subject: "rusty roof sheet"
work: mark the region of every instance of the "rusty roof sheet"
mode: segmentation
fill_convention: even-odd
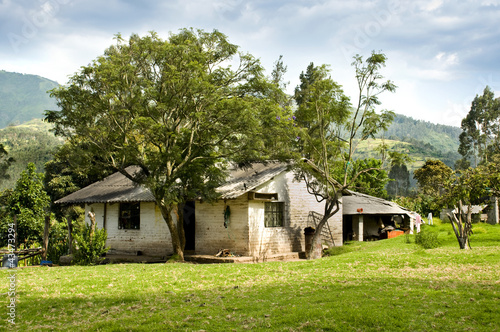
[[[362,214],[389,215],[410,215],[411,211],[400,206],[396,203],[379,198],[364,194],[350,191],[350,195],[344,195],[342,198],[343,211],[343,215],[355,215],[360,214],[357,209],[363,209]]]
[[[118,172],[107,177],[101,181],[94,183],[60,199],[54,203],[58,204],[109,203],[122,202],[137,202],[141,201],[146,202],[154,202],[155,200],[151,192],[143,186],[137,184],[122,174]],[[125,169],[129,174],[133,175],[141,170],[138,166],[130,166]]]

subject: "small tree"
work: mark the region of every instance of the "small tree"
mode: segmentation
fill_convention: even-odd
[[[457,213],[453,213],[447,214],[451,222],[452,226],[460,247],[460,249],[471,249],[469,238],[472,233],[472,222],[471,218],[472,210],[470,204],[467,208],[467,212],[464,212],[462,202],[460,201],[457,208]]]
[[[383,112],[379,115],[375,111],[375,107],[380,104],[378,96],[385,91],[395,91],[395,86],[391,81],[381,82],[383,77],[379,72],[380,68],[385,65],[386,58],[384,54],[374,52],[364,61],[360,55],[354,57],[353,65],[355,69],[359,92],[356,106],[351,112],[351,106],[349,98],[345,96],[340,86],[331,79],[328,68],[324,66],[316,67],[311,63],[307,69],[306,74],[301,74],[301,85],[295,90],[295,96],[298,106],[296,114],[298,124],[303,128],[300,140],[302,159],[298,164],[297,177],[305,181],[308,191],[315,197],[318,202],[324,202],[324,213],[317,226],[310,251],[306,254],[308,258],[314,258],[314,247],[321,243],[321,231],[324,226],[340,209],[340,202],[342,193],[353,185],[361,175],[372,171],[379,170],[379,167],[370,167],[359,170],[353,175],[349,168],[353,160],[353,156],[360,142],[374,136],[377,131],[386,129],[395,115],[391,112]],[[335,169],[341,169],[339,178],[334,178]]]

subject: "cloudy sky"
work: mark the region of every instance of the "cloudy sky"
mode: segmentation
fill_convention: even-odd
[[[139,0],[0,0],[0,70],[40,75],[63,84],[82,66],[87,65],[113,43],[114,34],[119,33],[126,37],[133,33],[144,35],[153,30],[164,38],[184,27],[200,28],[209,31],[216,29],[226,34],[231,42],[260,59],[268,72],[281,54],[288,69],[289,93],[298,83],[298,76],[310,63],[331,65],[333,77],[354,100],[356,89],[353,69],[350,64],[355,53],[366,57],[373,50],[385,52],[389,59],[383,73],[385,77],[394,81],[398,87],[396,94],[384,95],[382,107],[414,118],[436,123],[460,126],[460,122],[469,110],[472,99],[488,85],[494,90],[496,96],[500,96],[500,0],[365,0],[264,0],[254,1],[232,0]]]

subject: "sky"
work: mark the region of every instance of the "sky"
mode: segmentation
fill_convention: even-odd
[[[500,97],[500,0],[345,0],[270,0],[254,1],[232,0],[142,0],[0,0],[0,70],[39,75],[65,85],[72,75],[101,55],[114,41],[114,36],[119,32],[125,39],[134,33],[143,36],[154,30],[164,39],[183,28],[192,28],[210,31],[216,29],[228,36],[230,42],[239,46],[242,52],[251,54],[260,59],[269,75],[275,62],[281,54],[287,69],[285,79],[289,84],[287,90],[290,94],[299,83],[299,76],[309,63],[330,65],[332,78],[343,87],[345,93],[355,101],[358,95],[352,59],[357,53],[365,58],[373,51],[382,52],[388,57],[386,67],[380,72],[398,86],[396,92],[382,95],[380,109],[386,109],[420,120],[459,127],[462,120],[468,112],[474,96],[481,95],[487,85]]]

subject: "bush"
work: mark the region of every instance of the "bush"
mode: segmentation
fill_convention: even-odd
[[[51,226],[49,236],[49,240],[47,254],[47,260],[51,261],[56,264],[59,264],[60,257],[68,253],[68,232],[66,219],[62,222],[57,222]]]
[[[415,238],[415,242],[418,246],[419,245],[425,249],[431,249],[436,248],[440,246],[440,243],[438,239],[438,234],[434,232],[431,232],[426,230],[422,230],[421,232],[416,234]]]
[[[90,225],[86,224],[84,228],[82,233],[74,235],[76,249],[74,253],[74,263],[78,265],[95,265],[101,263],[103,259],[102,256],[110,249],[106,247],[107,233],[105,229],[98,229],[97,226],[92,237],[92,230]]]

